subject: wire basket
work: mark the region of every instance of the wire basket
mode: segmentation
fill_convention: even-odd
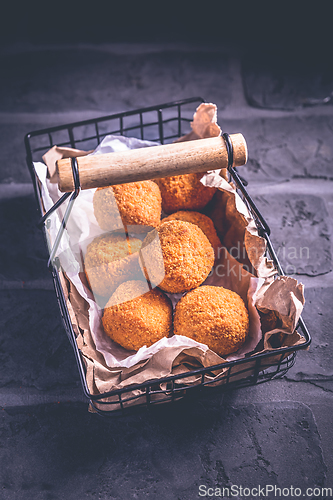
[[[190,394],[217,390],[222,391],[254,385],[284,376],[295,362],[297,350],[307,348],[312,340],[302,317],[298,321],[297,329],[305,339],[304,343],[289,347],[285,347],[217,365],[203,368],[194,369],[189,372],[170,376],[120,389],[112,390],[103,394],[91,394],[87,386],[85,365],[78,347],[63,289],[56,260],[50,258],[49,262],[64,327],[75,354],[84,393],[90,402],[90,408],[97,413],[110,416],[132,412],[143,408],[147,408],[163,403],[176,401]],[[183,100],[58,126],[31,132],[25,136],[26,158],[33,182],[36,198],[42,218],[40,223],[47,243],[46,228],[47,222],[41,196],[41,189],[33,162],[41,161],[43,154],[55,145],[86,150],[95,149],[105,136],[110,134],[134,137],[166,144],[189,132],[194,109],[205,100],[198,97]],[[267,243],[267,255],[274,263],[279,275],[284,274],[269,237],[270,229],[246,189],[247,183],[239,175],[235,168],[228,168],[230,175],[256,223],[259,235],[265,238]],[[212,381],[210,375],[220,369],[222,373]],[[185,380],[189,376],[196,380],[192,384]],[[224,134],[228,146],[228,135]]]

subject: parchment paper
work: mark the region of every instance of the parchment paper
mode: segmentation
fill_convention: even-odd
[[[77,339],[78,346],[85,360],[87,372],[87,383],[91,393],[103,393],[110,390],[173,374],[188,371],[190,366],[212,366],[224,361],[221,357],[211,351],[204,345],[182,336],[174,336],[162,339],[149,348],[143,347],[137,352],[129,352],[113,342],[105,335],[101,322],[102,311],[88,286],[82,268],[82,255],[91,239],[104,232],[99,228],[93,212],[92,201],[94,190],[82,190],[76,201],[57,255],[61,262],[63,287]],[[258,236],[255,224],[244,203],[237,193],[234,185],[226,180],[226,171],[211,171],[200,180],[206,186],[219,188],[209,209],[209,213],[225,246],[221,247],[215,266],[204,284],[223,286],[240,294],[248,308],[250,320],[250,332],[247,340],[238,352],[225,360],[238,359],[255,350],[262,343],[261,350],[273,349],[269,339],[277,333],[282,333],[296,344],[303,341],[294,331],[304,303],[303,287],[292,278],[274,278],[276,271],[273,265],[265,256],[266,244],[264,239]],[[42,198],[46,211],[61,195],[57,188],[54,162],[61,157],[77,155],[88,153],[55,146],[43,158],[45,162],[34,165],[42,187]],[[188,140],[219,135],[221,130],[216,121],[216,106],[212,104],[201,104],[194,115],[191,133],[179,140]],[[95,151],[88,154],[97,154],[137,147],[155,146],[151,142],[108,135]],[[51,216],[49,232],[50,248],[53,243],[66,207],[66,203]],[[270,331],[262,332],[258,309],[263,316],[274,312],[277,320]],[[176,304],[182,295],[172,295],[172,303]],[[228,251],[240,250],[236,260]],[[218,376],[224,370],[220,370],[213,375]]]

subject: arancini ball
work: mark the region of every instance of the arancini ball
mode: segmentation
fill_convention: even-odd
[[[122,225],[127,228],[132,232],[146,232],[145,226],[157,227],[161,219],[161,196],[159,188],[155,182],[149,180],[99,188],[95,191],[93,198],[93,205],[95,217],[102,230],[109,231],[120,229]]]
[[[189,292],[176,304],[174,315],[174,333],[178,335],[182,335],[193,339],[208,346],[214,352],[221,356],[226,356],[238,350],[246,340],[249,330],[249,316],[245,305],[241,297],[236,293],[223,287],[211,286],[202,286]]]
[[[143,242],[141,251],[140,251],[146,277],[150,280],[153,286],[159,286],[162,290],[172,293],[181,293],[197,287],[206,279],[214,264],[214,251],[208,239],[200,228],[196,225],[191,223],[178,220],[171,220],[161,224],[147,235]]]
[[[194,224],[198,226],[203,232],[206,236],[210,242],[214,250],[215,258],[218,258],[219,254],[219,250],[222,246],[221,242],[218,236],[212,220],[207,216],[199,212],[193,211],[179,211],[170,215],[162,220],[163,223],[170,220],[180,220]]]
[[[212,198],[216,192],[216,188],[204,186],[200,181],[204,174],[205,173],[192,173],[176,176],[172,176],[158,179],[154,179],[160,188],[162,199],[162,209],[167,215],[181,210],[192,210],[197,211],[203,209]]]
[[[172,332],[172,321],[173,311],[170,299],[159,289],[153,289],[147,292],[147,283],[139,281],[128,281],[120,285],[111,297],[104,310],[102,322],[105,333],[114,341],[126,349],[136,351],[145,346],[149,347],[156,342],[164,337],[168,337]]]
[[[89,284],[94,294],[109,298],[118,286],[123,282],[132,279],[140,279],[142,275],[139,263],[139,252],[142,242],[138,238],[128,237],[122,233],[112,233],[103,235],[97,237],[88,245],[84,259],[85,273]]]

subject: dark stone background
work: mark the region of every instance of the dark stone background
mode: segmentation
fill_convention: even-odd
[[[88,2],[13,2],[1,7],[0,52],[0,139],[1,149],[0,186],[0,396],[1,402],[0,497],[6,500],[55,499],[142,499],[191,500],[198,497],[200,483],[209,487],[239,485],[246,487],[271,484],[281,488],[333,488],[332,422],[332,315],[333,111],[332,38],[330,2],[206,2],[198,5],[186,2]],[[24,135],[28,132],[54,125],[199,95],[217,104],[219,122],[225,132],[243,132],[249,147],[249,161],[240,174],[249,181],[249,191],[272,228],[272,240],[285,268],[295,264],[296,277],[306,285],[306,304],[303,315],[313,339],[309,350],[298,354],[295,364],[281,380],[157,409],[151,413],[106,421],[88,412],[73,354],[61,322],[42,235],[37,228],[38,212],[25,159]],[[289,248],[309,247],[309,254],[290,259]]]

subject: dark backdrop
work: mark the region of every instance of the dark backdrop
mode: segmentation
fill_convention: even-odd
[[[204,42],[247,42],[262,45],[278,47],[288,55],[289,50],[306,52],[312,58],[320,57],[324,52],[329,53],[332,48],[332,1],[312,1],[241,1],[237,0],[223,1],[153,1],[105,1],[97,0],[88,2],[56,1],[45,0],[42,2],[9,0],[2,2],[1,15],[0,44],[16,42],[46,43],[91,42],[97,43],[116,42],[163,42],[167,41]]]

